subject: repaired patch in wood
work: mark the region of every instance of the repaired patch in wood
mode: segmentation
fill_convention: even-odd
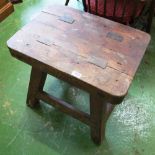
[[[120,42],[122,42],[124,38],[122,38],[124,37],[119,34],[114,32],[108,32],[106,37],[114,40]]]
[[[60,20],[70,24],[74,23],[75,20],[70,16],[69,15],[65,15],[63,16],[62,16],[58,19]]]
[[[101,68],[104,69],[106,68],[107,64],[108,63],[106,59],[101,58],[94,56],[92,56],[88,58],[87,61],[92,64]]]

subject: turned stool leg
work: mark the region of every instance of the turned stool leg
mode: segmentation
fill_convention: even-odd
[[[32,67],[30,79],[28,91],[27,100],[27,105],[31,107],[34,107],[37,103],[38,105],[38,99],[36,97],[37,93],[43,90],[44,85],[47,75],[47,73],[45,73],[40,70],[36,68]]]
[[[94,142],[95,143],[97,144],[101,144],[102,141],[105,136],[105,132],[106,122],[112,111],[114,107],[115,106],[111,104],[106,101],[106,98],[105,100],[97,94],[91,94],[90,97],[90,109],[91,125],[91,137]]]

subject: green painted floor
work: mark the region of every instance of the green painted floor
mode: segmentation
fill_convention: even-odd
[[[74,119],[62,113],[48,105],[41,103],[40,107],[34,110],[28,108],[25,104],[30,71],[31,67],[27,65],[11,57],[11,56],[6,46],[6,41],[20,28],[31,20],[42,8],[51,3],[64,4],[64,0],[24,0],[24,2],[15,6],[15,12],[0,24],[0,155],[80,155],[155,155],[155,75],[155,19],[152,29],[152,40],[133,82],[128,94],[123,103],[116,107],[109,120],[108,121],[106,131],[106,138],[101,146],[98,147],[94,145],[90,139],[89,132],[89,128],[85,125]],[[74,104],[79,108],[85,111],[89,111],[88,103],[89,101],[88,94],[52,77],[48,77],[45,89],[56,96],[62,98],[67,101]],[[82,9],[80,2],[76,2],[72,0],[70,6]]]

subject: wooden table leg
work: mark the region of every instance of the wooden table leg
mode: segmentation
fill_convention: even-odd
[[[69,0],[66,0],[65,5],[67,6],[69,2]]]
[[[28,92],[27,99],[27,104],[28,106],[33,107],[37,104],[38,104],[38,99],[36,98],[36,94],[41,91],[43,90],[44,85],[47,75],[47,73],[45,73],[40,70],[36,68],[32,67],[30,79]]]
[[[110,104],[108,101],[97,94],[91,94],[90,97],[90,113],[91,125],[90,129],[91,127],[91,137],[94,142],[94,143],[99,144],[101,144],[102,141],[105,136],[105,132],[106,122],[112,111],[114,107],[114,105]]]
[[[82,0],[83,8],[84,6],[84,11],[87,12],[87,8],[85,0]],[[66,0],[65,5],[67,6],[69,2],[69,0]],[[80,0],[76,0],[78,1]]]
[[[87,8],[86,1],[84,0],[82,0],[83,5],[85,13],[86,11],[87,13]]]

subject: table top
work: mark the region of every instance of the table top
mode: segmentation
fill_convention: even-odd
[[[7,44],[13,56],[31,65],[36,61],[62,73],[64,73],[70,77],[81,81],[86,84],[90,85],[100,91],[118,97],[125,96],[143,56],[150,40],[150,35],[146,33],[121,24],[87,13],[71,8],[63,6],[50,6],[43,10],[40,14],[8,40]]]

